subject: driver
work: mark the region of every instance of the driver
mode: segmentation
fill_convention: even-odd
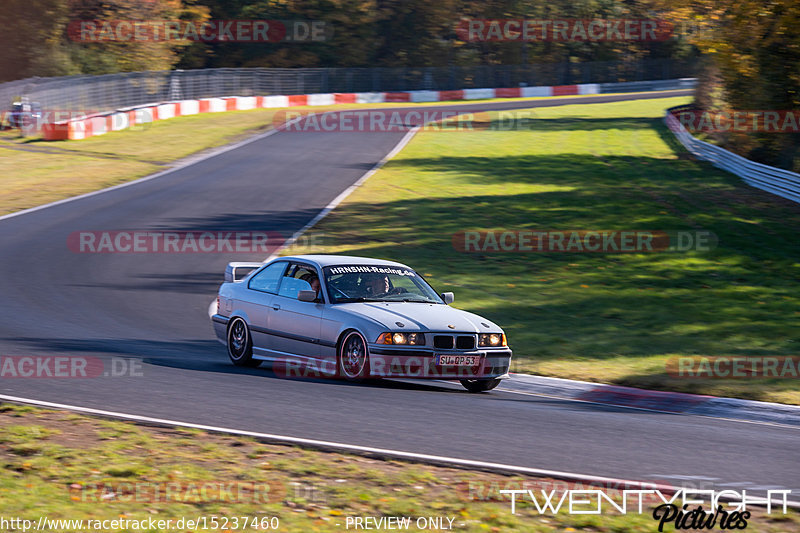
[[[387,275],[379,274],[373,274],[365,279],[365,283],[368,295],[371,297],[378,297],[383,296],[389,293],[391,289],[390,281]]]
[[[302,280],[306,281],[310,284],[311,288],[317,295],[319,298],[320,290],[320,282],[318,277],[314,274],[309,273],[301,277]]]

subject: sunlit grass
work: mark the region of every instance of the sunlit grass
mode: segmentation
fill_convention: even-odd
[[[562,492],[567,483],[548,479],[522,478],[323,452],[263,443],[253,439],[202,432],[137,426],[127,422],[112,422],[86,416],[3,404],[0,408],[0,461],[4,470],[0,480],[0,514],[7,519],[15,517],[37,521],[40,515],[53,519],[86,519],[175,520],[185,517],[279,517],[281,532],[333,532],[345,530],[347,517],[452,517],[454,530],[468,532],[560,532],[564,531],[649,532],[658,528],[647,507],[644,513],[623,515],[610,511],[601,516],[538,513],[531,503],[517,502],[516,514],[511,515],[509,497],[497,492],[503,488],[541,490]],[[796,512],[767,514],[755,508],[747,531],[785,533],[800,531]],[[227,501],[211,501],[219,492],[199,488],[205,481],[219,484],[256,483],[268,489],[257,502],[247,498],[252,493],[228,491]],[[106,486],[107,498],[100,498],[99,486]],[[148,498],[160,486],[160,499]],[[241,527],[230,531],[264,531]],[[58,532],[69,533],[76,530],[65,527]],[[166,485],[172,486],[167,498]]]
[[[178,160],[272,129],[277,116],[280,123],[285,117],[286,109],[257,109],[259,110],[214,113],[176,118],[78,141],[44,142],[38,137],[21,138],[16,130],[0,131],[0,215],[13,212],[130,181],[165,169]],[[431,103],[343,104],[333,106],[301,106],[289,108],[293,112],[321,112],[334,109],[392,108],[441,105],[440,101]],[[453,102],[466,104],[521,101],[526,99],[490,99],[488,100]],[[551,97],[556,100],[573,97]]]
[[[687,100],[685,98],[533,109],[534,121],[511,131],[422,131],[408,146],[312,231],[323,235],[324,251],[400,260],[425,273],[438,289],[455,291],[457,306],[486,316],[504,326],[515,354],[515,371],[655,388],[800,403],[800,380],[790,379],[685,380],[667,376],[665,365],[670,357],[689,355],[797,356],[800,313],[800,253],[795,241],[800,228],[800,206],[744,185],[738,178],[686,157],[661,122],[664,109]],[[709,252],[635,254],[521,253],[462,253],[453,248],[452,234],[467,230],[711,230],[719,239],[718,247]]]

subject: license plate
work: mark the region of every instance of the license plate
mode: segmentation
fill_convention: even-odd
[[[446,355],[442,354],[436,356],[437,365],[442,366],[476,366],[480,364],[481,355]]]

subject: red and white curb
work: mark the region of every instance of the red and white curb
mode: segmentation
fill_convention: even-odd
[[[48,141],[67,140],[81,140],[115,131],[177,117],[209,113],[304,106],[322,106],[340,104],[405,103],[417,103],[504,98],[518,98],[600,94],[600,84],[579,84],[575,85],[482,89],[468,89],[445,91],[370,92],[362,93],[328,93],[293,95],[251,96],[234,96],[151,104],[44,124],[42,128],[43,138]]]

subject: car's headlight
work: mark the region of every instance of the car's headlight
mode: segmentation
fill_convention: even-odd
[[[377,343],[381,344],[396,345],[424,345],[425,341],[424,334],[420,333],[400,333],[384,332],[378,338]]]
[[[481,347],[503,347],[507,346],[506,336],[502,333],[490,333],[488,334],[479,334],[479,340],[478,345]]]

